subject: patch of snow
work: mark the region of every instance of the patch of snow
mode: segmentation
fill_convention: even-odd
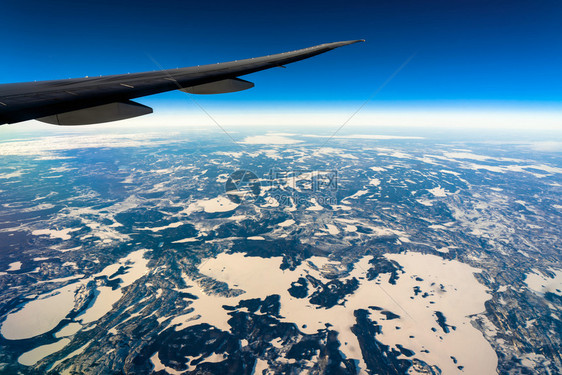
[[[444,188],[443,188],[439,186],[432,189],[428,189],[428,193],[429,192],[436,197],[446,197],[447,195],[447,193]]]
[[[9,264],[9,268],[7,270],[8,272],[17,271],[21,269],[22,263],[21,261],[17,261]]]
[[[296,222],[292,219],[287,219],[289,220],[286,220],[278,224],[279,226],[283,227],[287,227],[292,225]]]
[[[37,347],[32,350],[21,355],[18,359],[19,363],[25,366],[31,366],[42,359],[46,357],[63,349],[67,345],[69,344],[71,340],[67,338],[64,338],[54,343]]]

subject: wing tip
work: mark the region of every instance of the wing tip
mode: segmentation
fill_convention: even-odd
[[[365,42],[365,39],[359,39],[355,40],[352,40],[344,41],[329,43],[325,44],[324,46],[332,49],[337,48],[344,46],[362,42]]]

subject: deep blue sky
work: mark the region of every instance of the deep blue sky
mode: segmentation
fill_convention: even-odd
[[[315,106],[355,105],[365,100],[410,56],[417,51],[415,57],[376,97],[368,106],[412,105],[417,106],[546,106],[562,108],[562,4],[559,0],[441,1],[216,1],[138,1],[126,3],[117,1],[7,1],[3,2],[0,11],[2,30],[2,58],[0,62],[0,83],[123,73],[158,69],[150,56],[165,68],[171,68],[226,61],[292,50],[326,42],[364,38],[366,43],[345,47],[311,59],[289,65],[287,69],[275,69],[244,77],[256,83],[254,90],[202,99],[206,103],[230,105]],[[185,94],[177,92],[138,100],[149,105],[185,104]]]

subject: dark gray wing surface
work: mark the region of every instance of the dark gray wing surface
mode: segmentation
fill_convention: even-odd
[[[308,48],[268,56],[201,66],[150,72],[75,79],[7,84],[0,85],[0,124],[13,123],[34,119],[58,125],[78,125],[113,121],[151,113],[153,109],[132,101],[131,99],[178,89],[195,94],[211,94],[238,91],[253,87],[253,83],[236,78],[240,76],[306,59],[342,46],[355,43],[362,40],[355,40],[323,44]]]

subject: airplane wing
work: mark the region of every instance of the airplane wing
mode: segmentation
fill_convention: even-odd
[[[267,56],[201,66],[140,73],[84,78],[21,83],[0,84],[0,124],[13,123],[34,119],[57,125],[80,125],[114,121],[152,113],[151,108],[132,101],[131,99],[173,90],[180,90],[195,94],[213,94],[239,91],[254,87],[253,83],[237,78],[244,75],[294,62],[315,56],[339,47],[359,42],[364,40],[355,40],[323,44],[308,48]]]

